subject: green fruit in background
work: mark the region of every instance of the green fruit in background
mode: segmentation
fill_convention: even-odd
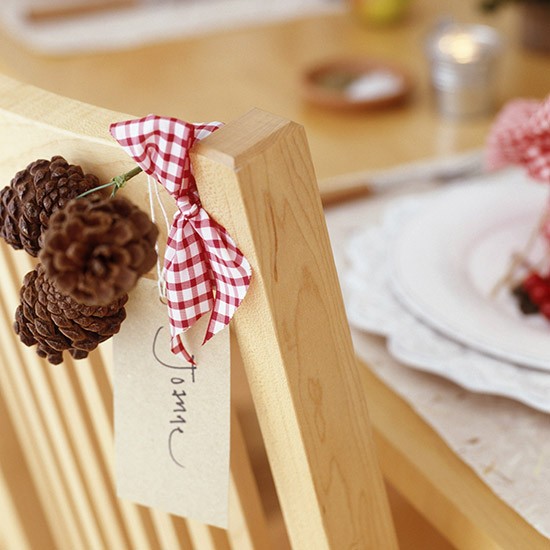
[[[405,12],[409,4],[409,0],[355,0],[355,10],[361,19],[371,23],[380,24],[386,24],[391,23],[401,18]]]

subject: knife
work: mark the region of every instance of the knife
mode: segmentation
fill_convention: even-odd
[[[363,171],[335,176],[323,179],[318,182],[323,206],[329,206],[348,201],[366,197],[371,195],[385,192],[399,187],[421,182],[445,183],[467,178],[483,173],[483,150],[476,150],[454,156],[420,161],[381,171]]]

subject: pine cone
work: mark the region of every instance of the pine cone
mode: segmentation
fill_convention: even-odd
[[[39,265],[25,276],[20,295],[22,304],[16,309],[14,328],[23,343],[28,346],[37,345],[36,351],[39,356],[47,358],[51,364],[61,364],[63,351],[68,350],[74,359],[83,359],[102,342],[118,332],[121,324],[126,316],[124,306],[127,300],[127,294],[106,306],[88,306],[79,304],[69,297],[61,293],[46,276],[43,266]]]
[[[63,157],[55,156],[49,161],[40,159],[33,162],[15,175],[10,185],[0,190],[0,236],[15,249],[24,249],[33,256],[37,257],[42,245],[42,234],[48,226],[50,216],[57,210],[62,208],[73,198],[99,185],[97,177],[91,174],[84,174],[80,166],[68,164]]]
[[[75,199],[52,216],[49,229],[44,235],[44,246],[40,256],[47,275],[61,291],[80,303],[95,305],[107,304],[131,290],[140,276],[149,271],[155,264],[157,257],[155,246],[158,230],[145,213],[125,198],[116,197],[111,199],[97,199],[93,200]]]

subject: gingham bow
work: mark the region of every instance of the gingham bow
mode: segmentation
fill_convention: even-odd
[[[191,167],[189,152],[195,141],[206,137],[223,125],[219,123],[193,124],[175,119],[150,115],[144,118],[112,124],[110,130],[115,139],[146,173],[154,177],[175,199],[178,207],[168,238],[164,263],[164,273],[170,323],[172,352],[192,361],[178,335],[191,327],[205,312],[212,311],[204,341],[208,340],[227,325],[246,294],[251,278],[251,266],[223,227],[210,217],[201,205]]]
[[[496,169],[511,164],[519,164],[525,166],[530,176],[535,180],[550,183],[550,95],[545,101],[541,102],[533,100],[518,99],[507,104],[498,116],[489,134],[486,151],[486,164],[489,169]]]

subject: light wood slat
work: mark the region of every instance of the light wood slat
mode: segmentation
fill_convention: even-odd
[[[29,459],[25,455],[17,427],[21,425],[19,418],[13,419],[4,392],[5,388],[0,377],[0,467],[3,471],[4,479],[4,491],[9,492],[12,503],[18,513],[25,536],[31,548],[41,548],[41,550],[55,550],[56,546],[48,518],[43,507],[43,501],[39,492],[29,464]],[[0,353],[0,369],[7,369],[2,353]],[[10,329],[3,326],[4,319],[0,315],[0,330]],[[0,549],[3,547],[0,541]]]
[[[230,523],[228,531],[228,535],[232,548],[240,550],[268,549],[272,547],[269,541],[265,516],[259,498],[257,486],[250,487],[247,479],[242,485],[237,484],[237,479],[240,474],[234,470],[244,467],[247,471],[250,465],[245,463],[249,462],[247,456],[245,461],[240,466],[234,468],[231,473],[229,493]],[[255,511],[252,507],[246,508],[247,502],[251,499],[257,500],[258,507]],[[255,522],[252,516],[252,512],[259,516],[259,520]],[[231,454],[235,453],[235,448],[232,444]],[[246,470],[245,474],[248,479],[248,473]],[[238,437],[242,438],[242,433]],[[238,454],[242,454],[242,449]],[[251,493],[247,493],[250,489]]]
[[[252,468],[250,459],[239,418],[236,412],[234,401],[232,401],[231,416],[231,463],[231,472],[229,496],[229,537],[232,547],[239,550],[268,550],[272,547],[269,538],[266,516]],[[242,368],[242,359],[239,352],[235,334],[231,329],[231,370]]]
[[[102,536],[104,546],[114,550],[127,548],[126,537],[119,523],[114,500],[110,496],[112,489],[103,475],[101,465],[102,457],[91,438],[84,416],[86,412],[76,398],[76,392],[75,383],[71,380],[75,375],[71,371],[77,368],[86,369],[91,367],[85,363],[77,366],[72,361],[66,358],[64,363],[57,368],[47,367],[47,371],[56,396],[57,403],[65,419],[66,429],[70,440],[80,477],[85,483],[86,491],[89,496],[93,514],[90,521],[97,522],[97,530]]]
[[[172,516],[172,521],[176,530],[180,542],[181,550],[193,550],[193,544],[189,532],[187,524],[185,519],[180,517]]]
[[[18,436],[25,450],[26,460],[30,467],[35,488],[38,494],[52,534],[56,542],[56,549],[63,549],[83,545],[80,528],[75,520],[71,520],[72,514],[72,503],[69,499],[65,485],[62,480],[61,475],[47,439],[45,430],[40,432],[42,420],[34,418],[29,420],[25,405],[18,403],[19,382],[11,380],[6,368],[0,372],[0,382],[12,417],[17,419]],[[4,365],[8,364],[2,348],[0,350],[0,357]],[[15,357],[11,355],[10,362]],[[4,346],[8,343],[4,340]]]
[[[226,531],[218,528],[205,525],[189,519],[186,522],[189,534],[193,544],[193,547],[197,550],[232,550]]]
[[[178,532],[170,514],[156,509],[151,509],[151,517],[156,530],[157,536],[162,549],[182,549],[181,538]]]
[[[40,372],[45,374],[42,381],[38,383],[38,387],[46,387],[46,380],[49,373],[50,381],[54,388],[62,410],[57,420],[64,417],[71,418],[71,422],[66,427],[72,434],[72,447],[70,436],[64,444],[59,443],[59,452],[63,454],[63,470],[66,474],[69,467],[74,489],[77,493],[76,508],[80,510],[80,517],[83,525],[88,527],[88,534],[92,539],[85,543],[91,548],[96,548],[91,544],[97,544],[99,549],[107,544],[101,540],[105,535],[103,528],[105,520],[112,527],[114,514],[110,508],[105,492],[105,486],[94,460],[94,453],[83,423],[81,412],[74,400],[74,394],[67,378],[66,369],[72,368],[68,362],[55,368],[45,362],[40,366]],[[16,279],[21,280],[33,263],[24,256],[24,261],[19,261],[15,267],[17,274]],[[118,541],[108,541],[108,548],[126,548],[123,539],[119,537]],[[91,497],[100,498],[96,506],[86,498],[87,491],[91,491]],[[60,431],[64,428],[54,424],[52,434],[62,437]],[[32,361],[42,363],[37,356],[32,355],[32,350],[27,349],[26,352],[31,354]],[[71,448],[76,455],[75,459],[70,464],[70,456]],[[92,474],[91,479],[80,477],[82,473],[88,475]],[[82,470],[79,464],[86,464],[86,468]],[[101,522],[98,522],[96,513],[101,516]],[[146,542],[144,548],[149,548],[150,542]],[[86,483],[85,488],[82,484],[83,479]]]
[[[2,523],[2,527],[0,530],[0,548],[15,550],[32,550],[24,529],[24,520],[20,517],[12,499],[11,494],[4,478],[3,472],[0,463],[0,516]]]
[[[13,313],[17,301],[18,291],[16,286],[19,279],[10,269],[9,254],[5,245],[1,242],[0,247],[2,274],[2,288],[3,298],[0,302],[0,310],[4,319],[9,323],[2,340],[3,344],[1,351],[7,368],[0,370],[0,378],[12,417],[18,420],[18,432],[26,453],[34,480],[42,500],[43,508],[48,517],[53,534],[60,550],[65,549],[78,548],[84,545],[84,541],[80,522],[75,514],[74,505],[61,469],[44,417],[38,414],[36,409],[28,406],[29,396],[34,404],[41,396],[36,394],[36,385],[30,384],[22,365],[28,358],[36,369],[42,368],[37,357],[25,351],[11,328]]]
[[[106,410],[106,399],[110,404],[112,400],[112,391],[110,387],[100,386],[99,377],[108,369],[102,362],[102,356],[95,351],[83,364],[75,365],[74,369],[83,390],[82,392],[86,400],[89,412],[92,417],[96,436],[99,442],[99,448],[109,476],[109,480],[113,491],[115,486],[114,471],[114,453],[112,417]],[[117,499],[118,505],[123,522],[123,526],[131,542],[131,547],[136,550],[148,548],[151,543],[150,534],[141,520],[140,513],[136,505],[121,499]]]
[[[75,454],[65,421],[64,412],[60,407],[50,375],[50,365],[37,357],[30,348],[23,348],[23,354],[24,358],[19,368],[25,372],[28,379],[39,392],[37,396],[37,412],[43,416],[54,447],[54,452],[73,500],[73,505],[81,524],[85,537],[85,546],[91,550],[103,549],[105,545],[93,505],[88,496],[87,488],[79,470],[79,457]],[[18,261],[15,265],[15,270],[18,274],[16,281],[21,281],[32,266],[32,261],[24,255],[19,255]],[[3,294],[4,300],[16,301],[15,305],[19,302]],[[17,295],[14,290],[13,296]]]
[[[191,158],[203,206],[232,236],[250,262],[255,274],[247,296],[233,320],[291,542],[295,548],[398,548],[368,420],[368,414],[354,354],[313,169],[303,129],[296,124],[261,111],[255,110],[222,128],[198,144]]]
[[[101,344],[96,352],[96,356],[99,356],[101,359],[101,367],[109,383],[110,388],[112,394],[113,382],[113,344],[112,340],[108,340]],[[112,419],[111,422],[112,425]]]
[[[15,341],[15,349],[21,348],[22,353],[30,354],[30,358],[25,361],[31,364],[34,369],[59,369],[50,365],[43,365],[38,357],[33,354],[32,350],[25,349],[12,332],[11,326],[12,322],[10,314],[9,326],[6,329]],[[9,280],[12,286],[7,292],[9,292],[8,296],[4,296],[3,304],[12,301],[12,310],[16,307],[17,301],[15,291],[15,287],[21,279],[21,274],[25,269],[20,267],[16,274],[10,274]],[[75,506],[74,501],[69,502],[65,507],[63,518],[58,517],[52,521],[56,528],[66,525],[73,530],[78,523],[74,517],[71,518],[71,514],[67,515],[67,510],[73,510]],[[120,501],[123,506],[132,509],[130,520],[131,529],[141,533],[145,530],[138,511],[134,505]],[[65,548],[69,549],[86,546],[88,543],[83,540],[72,538],[73,542],[70,542],[71,538],[64,534],[61,539],[59,548]],[[146,550],[155,547],[155,539],[154,535],[147,537],[142,537],[133,548]],[[24,360],[19,359],[10,363],[15,366],[16,372],[21,373],[20,365]],[[51,506],[51,495],[52,491],[48,491],[48,500],[46,500],[45,510],[50,510]],[[54,475],[57,476],[60,483],[63,481],[62,467],[60,466]],[[39,428],[38,433],[34,434],[37,438],[44,433],[48,433],[46,428]],[[125,548],[126,544],[121,543],[116,547],[121,548]],[[61,490],[57,489],[53,493],[57,496]],[[5,266],[11,263],[6,259],[3,264]],[[30,456],[35,456],[35,451],[30,452]],[[6,285],[4,285],[2,290],[6,290]],[[87,368],[82,365],[84,371]]]

